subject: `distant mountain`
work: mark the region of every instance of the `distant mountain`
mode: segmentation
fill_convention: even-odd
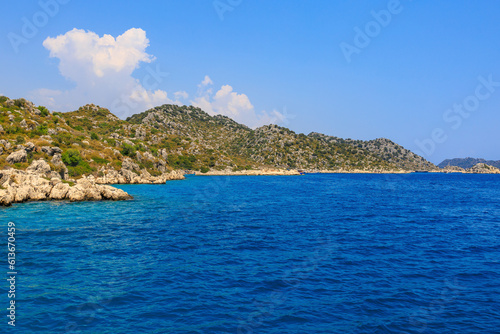
[[[474,166],[479,163],[484,163],[491,166],[498,168],[500,168],[500,160],[494,161],[496,160],[487,160],[479,158],[475,158],[467,157],[468,158],[463,158],[447,159],[442,162],[438,165],[439,168],[443,168],[447,166],[457,166],[466,169],[470,168]]]

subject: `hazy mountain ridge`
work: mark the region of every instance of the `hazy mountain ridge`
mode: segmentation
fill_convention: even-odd
[[[455,166],[467,169],[472,167],[479,163],[483,163],[497,168],[500,168],[500,160],[487,160],[480,158],[474,158],[468,157],[466,158],[462,158],[446,159],[437,166],[440,168],[444,168],[447,166]]]

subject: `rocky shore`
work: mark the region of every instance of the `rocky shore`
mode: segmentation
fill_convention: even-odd
[[[122,163],[122,168],[118,171],[114,169],[107,169],[103,166],[99,171],[99,177],[95,178],[95,183],[100,184],[163,184],[167,181],[185,179],[183,172],[178,170],[169,172],[164,172],[155,176],[151,175],[146,169],[140,169],[139,165],[129,158],[125,158]]]
[[[195,176],[234,175],[300,175],[302,170],[298,170],[294,169],[290,170],[284,169],[279,169],[265,168],[263,169],[234,171],[230,169],[216,171],[218,170],[211,170],[205,173],[195,172]],[[338,169],[334,170],[318,169],[307,169],[302,172],[309,174],[311,173],[330,174],[406,174],[420,171],[416,171],[399,169],[390,170],[378,169]],[[479,163],[472,167],[467,169],[454,166],[450,166],[440,169],[425,170],[419,172],[438,173],[454,173],[477,174],[500,174],[500,169],[483,163]]]
[[[0,171],[0,205],[5,206],[9,206],[13,203],[19,203],[29,201],[58,200],[81,201],[104,200],[124,200],[133,198],[129,194],[122,190],[108,185],[99,185],[91,178],[84,177],[73,183],[62,179],[59,173],[52,171],[48,163],[44,159],[34,161],[25,171],[9,168]]]
[[[208,173],[195,172],[195,176],[206,176],[227,175],[235,176],[239,175],[243,176],[243,175],[247,176],[268,175],[300,175],[300,172],[297,170],[275,169],[267,168],[262,169],[254,170],[245,170],[235,171],[228,169],[219,171],[215,170],[206,172]]]
[[[447,166],[443,168],[426,170],[420,172],[437,173],[453,173],[476,174],[500,174],[500,169],[483,163],[479,163],[474,166],[470,168],[466,169],[460,167],[454,166]],[[402,170],[363,170],[355,169],[349,170],[339,169],[337,170],[306,170],[306,173],[315,173],[350,174],[404,174],[416,172],[420,171]]]
[[[401,170],[361,170],[357,169],[349,170],[343,169],[340,169],[336,170],[309,170],[305,172],[307,173],[311,173],[332,174],[403,174],[410,173],[413,171]]]
[[[500,174],[500,169],[493,166],[488,165],[484,163],[479,163],[468,169],[466,169],[456,166],[447,166],[445,167],[441,170],[439,171],[446,173],[455,173],[476,174]]]
[[[130,159],[124,158],[121,170],[109,169],[102,167],[98,172],[98,178],[92,175],[84,176],[78,180],[68,179],[66,169],[60,169],[58,173],[52,169],[48,162],[43,159],[34,160],[25,171],[12,168],[0,170],[0,206],[8,206],[12,204],[30,201],[58,200],[79,201],[124,200],[133,198],[123,190],[111,186],[108,184],[162,184],[170,180],[181,180],[185,178],[182,171],[163,172],[158,175],[152,175]],[[299,170],[264,168],[265,169],[233,171],[228,169],[219,171],[214,170],[206,173],[195,172],[195,175],[209,176],[220,175],[301,175]],[[468,169],[451,166],[441,169],[428,171],[432,173],[500,174],[499,168],[480,163]],[[398,174],[408,173],[412,171],[398,170],[356,170],[307,170],[306,173],[323,173],[380,174],[387,173]],[[51,162],[57,166],[60,159],[59,153],[56,152]],[[19,151],[9,157],[15,162],[23,153]]]

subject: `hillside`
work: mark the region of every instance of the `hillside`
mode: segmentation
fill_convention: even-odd
[[[307,136],[276,125],[268,125],[253,130],[224,116],[211,116],[200,109],[190,106],[163,105],[121,120],[105,108],[90,104],[71,112],[63,113],[51,112],[42,106],[37,106],[24,99],[12,100],[6,97],[0,97],[0,168],[11,167],[24,170],[35,160],[43,159],[49,162],[51,169],[61,174],[65,179],[78,178],[82,175],[94,175],[101,182],[108,183],[143,182],[139,180],[132,181],[135,176],[151,179],[174,170],[190,170],[206,172],[210,170],[235,170],[273,168],[319,170],[355,170],[376,171],[432,169],[436,166],[387,139],[377,139],[369,142],[346,140],[314,133]],[[162,182],[163,178],[150,182]]]
[[[303,134],[297,134],[291,130],[275,125],[267,125],[253,130],[224,116],[210,116],[199,108],[173,105],[163,105],[127,118],[128,122],[136,124],[148,125],[166,134],[190,137],[197,144],[192,147],[193,152],[216,150],[225,163],[233,162],[238,169],[261,166],[271,166],[284,168],[313,169],[337,169],[390,170],[401,169],[405,170],[424,169],[428,170],[436,168],[433,164],[385,138],[367,142],[345,140],[314,133],[307,136]]]
[[[308,136],[333,144],[344,144],[356,147],[367,151],[387,162],[394,165],[403,170],[429,170],[436,169],[436,166],[423,158],[388,139],[384,138],[379,138],[368,141],[345,139],[332,136],[328,136],[317,133],[312,133]]]
[[[500,168],[500,161],[489,160],[472,158],[468,157],[469,158],[463,158],[447,159],[442,162],[437,166],[440,168],[444,168],[448,166],[453,166],[460,167],[464,169],[472,168],[474,166],[480,163],[486,164],[497,168]]]

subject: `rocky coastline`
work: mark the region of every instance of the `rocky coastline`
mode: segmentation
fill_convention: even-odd
[[[185,179],[182,171],[176,170],[169,172],[164,172],[154,176],[149,173],[146,169],[141,169],[137,163],[133,162],[133,160],[129,158],[125,158],[122,163],[122,168],[118,171],[114,169],[108,169],[104,167],[101,168],[98,173],[99,176],[94,179],[96,184],[163,184],[167,181],[176,180],[181,180]]]
[[[447,166],[440,170],[440,172],[447,173],[451,173],[474,174],[500,174],[500,169],[485,163],[477,163],[477,164],[473,166],[470,168],[465,169],[457,166]]]
[[[9,206],[14,203],[20,203],[28,201],[61,200],[65,200],[73,202],[78,201],[122,200],[133,199],[131,195],[120,189],[111,186],[108,184],[162,184],[169,180],[180,180],[185,178],[180,170],[153,176],[145,170],[140,170],[138,165],[129,160],[125,159],[121,170],[105,169],[100,170],[100,177],[94,177],[93,175],[85,176],[77,180],[67,178],[67,169],[60,169],[59,173],[52,169],[48,162],[43,159],[32,161],[30,166],[25,171],[12,168],[0,170],[0,206]],[[13,153],[14,158],[21,156],[24,150],[20,150]]]
[[[99,172],[100,176],[96,177],[92,175],[84,176],[77,180],[67,178],[67,171],[54,171],[44,158],[32,162],[30,166],[24,171],[11,168],[0,170],[0,206],[9,206],[14,203],[20,203],[28,201],[65,200],[73,202],[78,201],[125,200],[134,198],[121,189],[110,186],[110,184],[163,184],[167,181],[185,179],[182,171],[173,171],[154,176],[142,169],[130,159],[124,159],[121,170],[102,168]],[[194,172],[196,176],[240,175],[253,176],[278,175],[301,175],[301,171],[295,170],[265,168],[263,169],[234,171],[230,170],[213,170],[206,173]],[[500,169],[483,163],[479,163],[468,169],[452,166],[441,169],[428,171],[430,173],[495,174],[500,174]],[[359,174],[404,174],[413,172],[402,170],[305,170],[306,173]],[[15,152],[16,157],[22,155],[22,152]]]
[[[28,201],[61,200],[77,201],[120,200],[133,199],[130,195],[124,191],[108,185],[102,185],[96,184],[92,178],[83,177],[75,182],[63,180],[59,173],[52,171],[46,161],[42,159],[35,161],[24,171],[11,168],[0,171],[0,206],[9,206],[14,203],[20,203]]]
[[[229,176],[259,176],[270,175],[268,176],[275,175],[273,176],[280,175],[302,175],[299,171],[294,169],[292,170],[283,169],[263,168],[264,169],[234,171],[230,169],[222,170],[212,170],[205,173],[197,172],[193,172],[197,176],[222,176],[220,175]]]
[[[474,174],[500,174],[500,169],[493,166],[488,165],[484,163],[478,163],[472,167],[467,169],[455,166],[447,166],[443,168],[433,169],[420,171],[404,170],[401,169],[397,170],[365,170],[356,169],[320,170],[306,170],[305,173],[313,173],[336,174],[404,174],[420,172],[431,173],[451,173]]]

